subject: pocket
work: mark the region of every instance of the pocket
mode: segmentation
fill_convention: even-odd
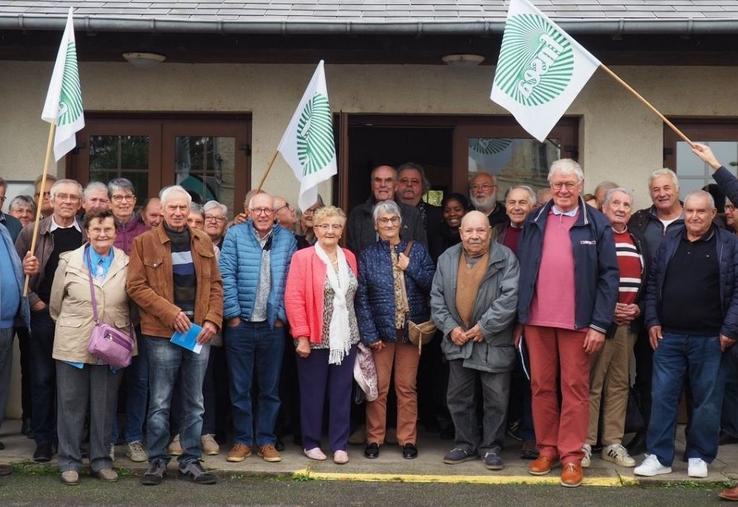
[[[62,317],[57,320],[57,325],[62,327],[79,328],[83,326],[87,323],[88,319],[80,317]]]

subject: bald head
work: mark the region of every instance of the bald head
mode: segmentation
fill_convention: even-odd
[[[489,250],[491,234],[491,228],[487,216],[479,211],[469,211],[462,219],[459,229],[463,250],[471,257],[477,257],[483,255]]]

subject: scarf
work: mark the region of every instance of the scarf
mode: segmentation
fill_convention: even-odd
[[[349,286],[349,267],[341,248],[337,247],[338,274],[326,253],[317,242],[314,247],[318,258],[325,264],[329,284],[333,292],[333,309],[329,326],[329,364],[341,364],[343,358],[349,354],[351,345],[350,339],[349,316],[346,299]]]

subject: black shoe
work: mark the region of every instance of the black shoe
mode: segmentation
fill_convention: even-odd
[[[35,451],[33,455],[33,461],[37,463],[45,463],[50,461],[53,455],[51,443],[39,443],[36,447]]]
[[[140,483],[143,485],[160,485],[166,475],[167,463],[163,460],[155,460],[150,463],[148,468],[141,478]]]
[[[275,445],[275,449],[280,452],[284,451],[285,447],[285,446],[281,438],[277,437],[276,440]]]
[[[31,428],[31,423],[30,419],[24,419],[22,423],[21,429],[21,433],[27,437],[31,439],[33,439],[33,432]]]
[[[408,459],[415,459],[418,455],[418,451],[416,445],[411,443],[406,443],[402,448],[402,452],[403,458]]]
[[[0,450],[4,450],[5,449],[5,445],[1,442],[0,443]]]
[[[627,450],[631,456],[636,456],[645,452],[646,450],[646,434],[643,432],[638,432],[631,440],[626,447]]]
[[[195,460],[182,467],[179,468],[179,478],[188,480],[197,484],[209,485],[217,483],[217,476],[210,472],[206,472],[202,467],[199,461]]]
[[[370,443],[366,445],[364,453],[365,457],[369,459],[375,459],[379,457],[380,451],[379,445],[376,443]]]

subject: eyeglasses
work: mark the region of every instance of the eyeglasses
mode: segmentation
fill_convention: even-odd
[[[124,195],[114,195],[111,197],[112,201],[116,202],[129,201],[133,201],[135,200],[135,196],[131,194],[128,194]]]
[[[309,208],[304,211],[303,212],[303,216],[312,216],[316,210],[318,208]]]
[[[551,188],[555,190],[562,190],[560,189],[565,188],[568,190],[572,190],[577,186],[577,182],[569,181],[565,182],[563,182],[551,183]]]
[[[285,205],[280,207],[273,210],[275,214],[276,213],[277,213],[283,209],[287,208],[286,209],[290,210],[292,209],[288,202]]]
[[[212,215],[205,215],[204,218],[205,221],[215,221],[221,223],[222,223],[226,222],[226,218]]]
[[[393,216],[391,217],[381,217],[377,219],[377,222],[383,225],[390,225],[388,224],[396,225],[400,223],[400,217],[398,216]]]
[[[318,224],[320,225],[316,225],[313,227],[319,229],[322,231],[334,230],[339,231],[337,230],[342,230],[344,226],[341,224]]]
[[[69,201],[76,202],[80,200],[80,196],[72,194],[62,193],[58,193],[54,195],[54,199],[60,201],[64,201],[68,200]]]
[[[48,191],[44,192],[43,193],[43,197],[48,198],[50,197],[51,193]],[[37,199],[40,195],[39,191],[34,194]]]
[[[273,212],[272,208],[265,207],[262,207],[258,208],[250,208],[250,212],[255,215],[271,215]]]
[[[473,185],[470,187],[472,191],[478,191],[480,190],[489,191],[496,187],[496,185],[484,184],[480,184],[482,185]]]

